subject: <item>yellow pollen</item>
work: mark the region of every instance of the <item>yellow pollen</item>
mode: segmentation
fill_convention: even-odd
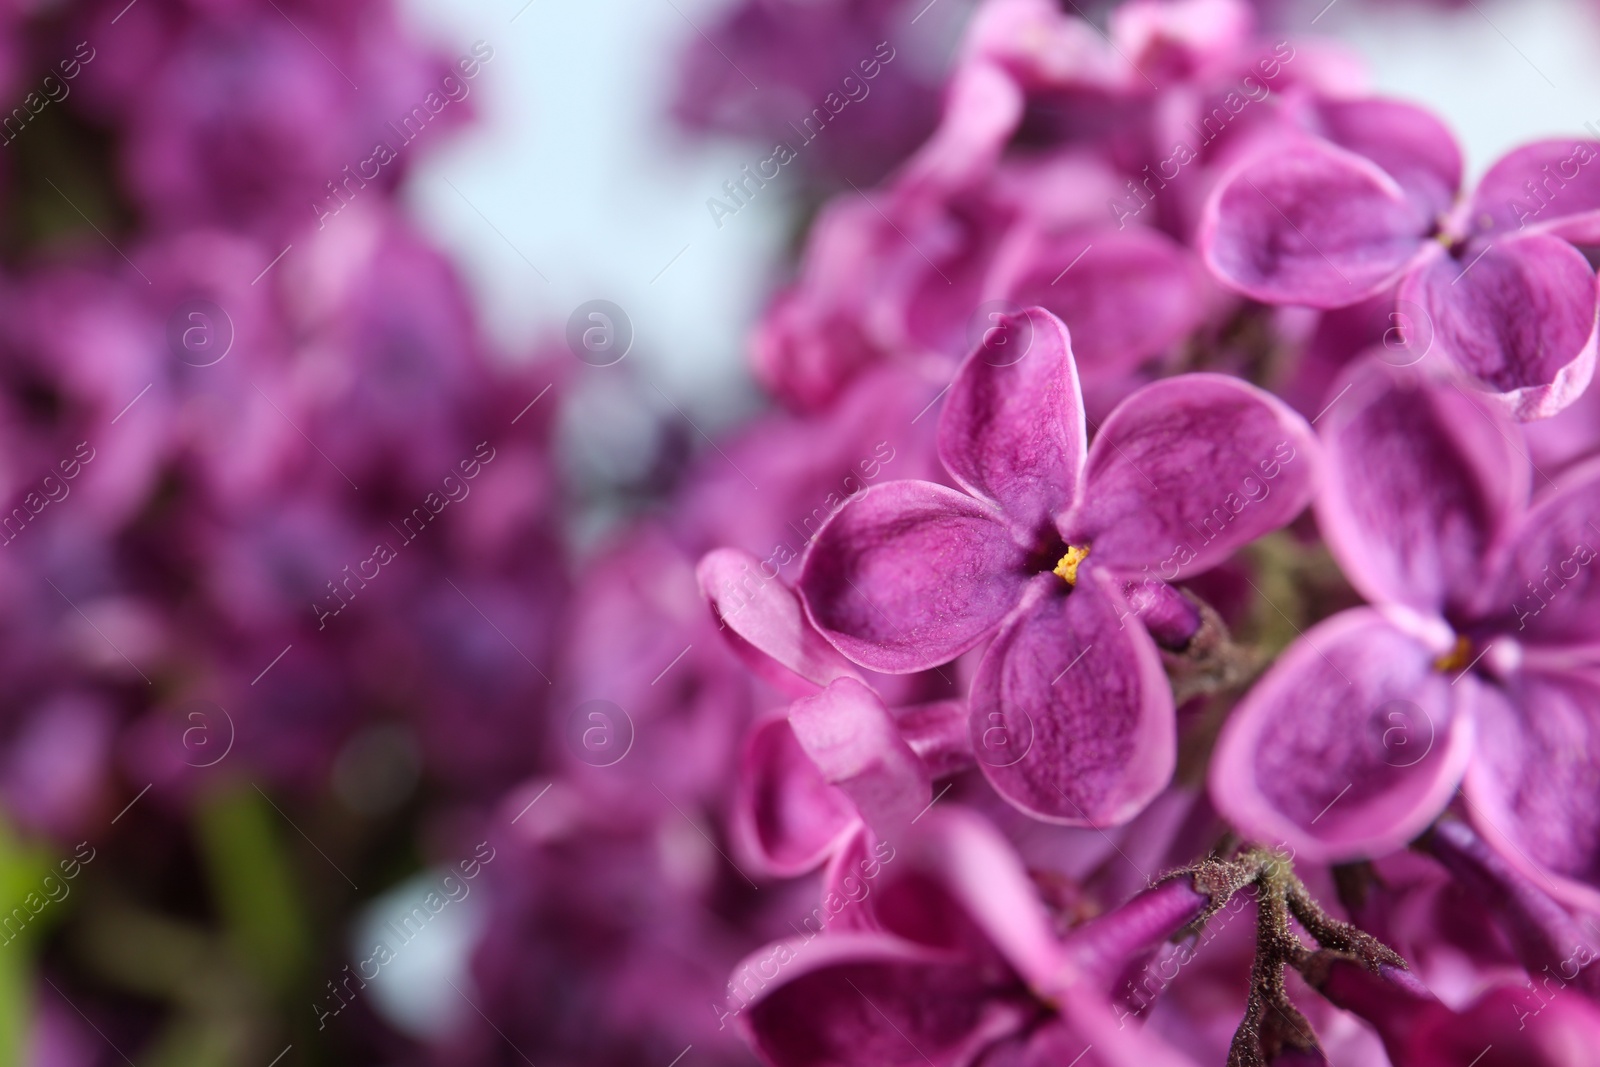
[[[1090,553],[1090,545],[1083,546],[1070,546],[1055,567],[1053,573],[1061,578],[1071,586],[1075,586],[1077,578],[1077,572],[1080,564]]]
[[[1450,672],[1460,670],[1466,667],[1470,661],[1471,643],[1466,637],[1458,635],[1452,649],[1435,660],[1433,664],[1434,669],[1441,672]]]

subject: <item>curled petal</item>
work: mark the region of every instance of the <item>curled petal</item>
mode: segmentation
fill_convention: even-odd
[[[1600,142],[1575,138],[1541,141],[1514,149],[1496,162],[1484,176],[1474,194],[1468,223],[1475,232],[1484,235],[1521,232],[1545,232],[1582,244],[1600,243]]]
[[[761,560],[740,549],[717,549],[702,557],[696,571],[701,591],[708,598],[730,644],[745,663],[762,679],[793,696],[807,695],[841,677],[859,677],[854,667],[819,635],[806,617],[799,597],[784,583],[763,573]]]
[[[1404,280],[1399,297],[1420,306],[1432,320],[1433,349],[1478,383],[1516,418],[1525,421],[1552,416],[1580,396],[1592,377],[1596,350],[1596,277],[1583,255],[1565,241],[1545,233],[1468,243],[1461,260],[1436,254]]]
[[[1414,371],[1368,360],[1331,388],[1331,400],[1320,418],[1325,451],[1324,484],[1316,505],[1319,527],[1352,585],[1374,604],[1401,604],[1428,614],[1468,610],[1492,582],[1491,549],[1506,530],[1514,529],[1527,504],[1529,472],[1516,426],[1479,395]]]
[[[796,701],[790,710],[790,724],[799,742],[819,768],[825,780],[847,793],[868,825],[881,836],[907,826],[931,801],[931,779],[927,769],[901,736],[895,722],[875,692],[854,678],[840,678],[816,695]]]
[[[1064,958],[1037,889],[1015,849],[995,827],[968,809],[939,804],[920,817],[914,832],[900,837],[885,854],[876,910],[882,928],[912,942],[963,954],[976,961],[997,953],[1036,989],[1059,975]]]
[[[1461,777],[1472,748],[1472,716],[1461,708],[1462,696],[1480,683],[1470,676],[1451,679],[1434,670],[1435,652],[1373,610],[1361,607],[1332,616],[1297,639],[1232,712],[1221,733],[1210,769],[1210,791],[1217,808],[1243,833],[1270,844],[1288,845],[1302,858],[1316,862],[1336,862],[1378,856],[1403,847],[1441,812]]]
[[[1570,906],[1588,910],[1600,909],[1600,678],[1592,673],[1524,671],[1502,691],[1484,688],[1478,708],[1480,746],[1464,784],[1471,820],[1504,858],[1542,888]]]
[[[1374,162],[1397,182],[1416,206],[1419,217],[1430,221],[1451,208],[1462,180],[1462,159],[1459,147],[1448,129],[1427,109],[1381,97],[1350,100],[1324,100],[1315,108],[1325,136],[1335,143]]]
[[[1250,541],[1293,520],[1310,500],[1320,447],[1305,420],[1277,398],[1235,378],[1209,374],[1188,374],[1156,382],[1131,395],[1109,415],[1091,444],[1082,506],[1061,521],[1061,532],[1070,544],[1090,544],[1090,559],[1100,564],[1132,569],[1161,566],[1160,578],[1170,582],[1211,568]]]
[[[938,434],[939,456],[957,482],[976,496],[994,502],[1027,537],[1046,525],[1051,514],[1074,503],[1080,487],[1086,444],[1083,404],[1068,331],[1058,318],[1035,307],[1015,316],[1005,316],[966,359],[954,379],[941,415]]]
[[[1008,972],[978,969],[959,956],[919,946],[880,933],[839,932],[813,940],[798,938],[762,949],[734,970],[729,1003],[763,1061],[776,1067],[939,1067],[968,1063],[987,1044],[1019,1028],[1027,1015],[1026,992]],[[747,1003],[740,994],[748,986],[754,995]]]
[[[796,738],[784,713],[776,713],[755,724],[746,743],[734,799],[731,829],[741,859],[762,875],[790,877],[810,871],[825,861],[858,828],[860,820],[848,796],[828,783]]]
[[[1015,605],[1025,582],[1024,555],[996,512],[965,494],[927,482],[901,481],[880,484],[841,509],[817,534],[802,565],[798,588],[814,626],[842,653],[859,664],[885,673],[908,673],[946,663],[987,637]]]
[[[1265,303],[1334,308],[1356,303],[1391,284],[1418,254],[1430,219],[1421,215],[1395,179],[1369,160],[1330,144],[1308,140],[1247,163],[1224,180],[1207,204],[1198,242],[1208,267],[1227,285]]]
[[[1007,801],[1033,817],[1070,825],[1108,827],[1130,820],[1170,781],[1175,763],[1175,725],[1171,693],[1155,645],[1115,589],[1115,581],[1098,569],[1084,568],[1072,592],[1062,595],[1052,574],[1030,591],[1030,599],[985,652],[970,696],[975,753],[988,780]]]

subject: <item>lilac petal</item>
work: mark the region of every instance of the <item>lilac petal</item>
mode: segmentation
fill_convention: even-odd
[[[1334,308],[1356,303],[1391,284],[1418,253],[1430,219],[1422,216],[1398,183],[1371,161],[1330,144],[1307,141],[1252,161],[1235,171],[1214,191],[1202,221],[1198,244],[1208,265],[1221,281],[1265,303]]]
[[[1596,346],[1596,277],[1583,255],[1565,241],[1544,233],[1468,243],[1461,259],[1437,254],[1403,281],[1398,296],[1421,307],[1432,320],[1434,349],[1480,383],[1520,421],[1552,416],[1578,397],[1592,378]]]
[[[708,598],[728,640],[738,655],[759,677],[792,696],[805,696],[841,677],[859,677],[854,667],[819,635],[806,617],[799,596],[782,581],[764,575],[761,560],[739,549],[717,549],[702,557],[696,571],[701,591]]]
[[[892,710],[901,735],[927,767],[934,778],[956,774],[973,766],[973,753],[968,728],[968,708],[965,699],[936,701],[898,707]]]
[[[1429,221],[1445,213],[1454,203],[1462,178],[1462,159],[1459,147],[1448,129],[1429,110],[1380,97],[1351,100],[1326,100],[1319,103],[1316,110],[1327,139],[1374,162],[1400,185],[1416,206],[1419,217]]]
[[[982,659],[970,696],[974,745],[984,775],[1007,801],[1036,818],[1069,825],[1114,826],[1134,817],[1170,780],[1175,761],[1175,728],[1171,693],[1155,645],[1118,594],[1109,574],[1085,567],[1072,591],[1062,594],[1059,580],[1047,574],[1030,593],[1031,602],[1001,632]]]
[[[734,800],[731,831],[742,860],[760,874],[789,878],[817,867],[855,831],[860,821],[847,795],[827,783],[794,734],[784,713],[778,712],[753,725],[747,741]]]
[[[1495,163],[1484,176],[1474,194],[1468,222],[1474,232],[1485,235],[1520,232],[1546,232],[1582,244],[1600,243],[1600,165],[1600,143],[1585,139],[1544,140],[1512,150]]]
[[[1293,519],[1310,500],[1320,447],[1303,417],[1266,392],[1234,378],[1210,374],[1187,374],[1159,381],[1132,394],[1109,415],[1093,441],[1087,462],[1083,505],[1059,524],[1068,544],[1090,544],[1092,563],[1124,568],[1160,567],[1163,581],[1192,576],[1217,564],[1242,546]]]
[[[813,940],[798,938],[759,950],[734,970],[729,1002],[763,1062],[778,1067],[940,1067],[967,1063],[982,1048],[1021,1026],[1030,1010],[1025,989],[1007,972],[976,968],[959,956],[922,947],[882,934],[842,932]],[[748,987],[752,995],[747,1003],[741,993]]]
[[[1477,707],[1479,746],[1464,785],[1471,821],[1507,861],[1556,898],[1573,907],[1589,910],[1600,908],[1600,678],[1593,673],[1524,671],[1503,691],[1484,686]]]
[[[1491,606],[1501,611],[1505,630],[1520,643],[1565,646],[1600,646],[1600,577],[1596,574],[1600,540],[1600,460],[1591,460],[1561,475],[1561,487],[1540,498],[1523,520],[1507,553],[1502,579]]]
[[[1006,316],[965,359],[953,382],[939,421],[938,454],[958,484],[980,498],[995,503],[1026,539],[1048,524],[1048,516],[1077,500],[1087,442],[1083,404],[1068,331],[1057,317],[1035,307],[1014,316]]]
[[[882,894],[873,895],[881,884],[885,858],[892,862],[895,856],[893,845],[878,839],[864,823],[858,823],[856,832],[835,850],[824,871],[817,903],[809,914],[800,919],[799,928],[802,934],[816,934],[826,929],[836,933],[850,930],[878,932],[881,928],[875,914],[875,907]]]
[[[986,288],[987,296],[1023,306],[1040,305],[1064,321],[1073,339],[1073,351],[1080,373],[1092,379],[1112,378],[1129,372],[1183,338],[1200,322],[1205,312],[1199,274],[1191,254],[1166,235],[1140,226],[1121,231],[1102,226],[1047,233],[1031,227],[1021,227],[998,255]]]
[[[928,771],[901,736],[886,706],[870,688],[853,678],[839,678],[820,693],[794,702],[788,718],[795,735],[827,781],[848,794],[868,825],[881,836],[909,825],[931,802],[931,780]]]
[[[1312,628],[1292,645],[1234,709],[1219,738],[1210,770],[1210,791],[1217,808],[1243,833],[1268,843],[1288,845],[1302,860],[1333,862],[1378,856],[1403,847],[1441,812],[1464,772],[1473,741],[1471,716],[1458,705],[1476,680],[1470,676],[1453,681],[1433,668],[1436,653],[1372,608],[1358,608],[1338,614]]]
[[[845,506],[822,528],[807,553],[797,585],[812,623],[844,655],[863,666],[887,673],[908,673],[946,663],[985,638],[1015,605],[1025,583],[1024,552],[1012,540],[999,514],[965,494],[928,482],[898,481],[881,484]]]
[[[897,839],[898,846],[887,853],[876,910],[882,928],[910,941],[963,954],[976,961],[996,952],[1036,990],[1059,973],[1065,960],[1036,886],[1015,849],[994,826],[970,810],[951,805],[939,805],[920,818],[914,832]]]
[[[1374,604],[1401,604],[1426,613],[1465,609],[1484,594],[1490,550],[1505,529],[1513,528],[1526,507],[1529,474],[1517,427],[1479,395],[1412,371],[1369,361],[1358,365],[1330,390],[1331,401],[1320,418],[1325,454],[1323,487],[1317,501],[1317,520],[1327,542],[1353,586]]]

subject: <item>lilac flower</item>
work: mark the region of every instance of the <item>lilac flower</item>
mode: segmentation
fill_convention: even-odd
[[[955,808],[930,812],[915,834],[883,852],[871,866],[867,900],[875,900],[876,926],[800,936],[759,949],[734,970],[727,1004],[762,1059],[775,1067],[816,1065],[1021,1064],[1082,1062],[1100,1067],[1186,1067],[1193,1061],[1137,1027],[1121,1028],[1100,985],[1105,967],[1171,931],[1143,914],[1082,946],[1062,942],[1020,862],[1003,839],[980,819]]]
[[[1003,737],[1024,753],[1001,768],[979,754],[986,776],[1013,804],[1043,819],[1102,826],[1127,820],[1167,783],[1174,761],[1173,704],[1152,633],[1172,647],[1182,647],[1200,624],[1197,610],[1167,583],[1214,566],[1239,547],[1290,520],[1308,500],[1316,454],[1306,423],[1273,398],[1237,380],[1201,374],[1170,379],[1133,394],[1109,416],[1090,448],[1067,329],[1047,311],[1032,309],[1033,348],[1023,358],[1000,364],[999,349],[981,345],[967,358],[952,385],[939,426],[939,455],[965,493],[918,480],[886,483],[839,511],[814,542],[797,583],[811,621],[846,657],[875,670],[900,674],[940,665],[995,636],[978,669],[970,697],[974,746]],[[1145,625],[1124,625],[1131,613]]]
[[[1334,861],[1381,854],[1406,844],[1432,822],[1462,782],[1471,820],[1508,858],[1572,903],[1595,902],[1597,831],[1593,813],[1594,737],[1600,726],[1600,617],[1593,563],[1600,538],[1600,465],[1582,464],[1528,502],[1530,474],[1516,427],[1482,397],[1413,370],[1396,370],[1370,361],[1355,368],[1322,425],[1328,460],[1316,510],[1324,537],[1349,580],[1374,606],[1346,610],[1316,625],[1286,651],[1233,712],[1213,757],[1210,789],[1219,808],[1245,833],[1289,843],[1305,858]]]
[[[1332,308],[1353,304],[1398,284],[1397,298],[1423,310],[1434,348],[1456,369],[1494,395],[1519,419],[1538,419],[1558,412],[1582,393],[1593,373],[1597,308],[1595,272],[1570,241],[1588,242],[1600,235],[1600,143],[1579,139],[1540,142],[1515,150],[1493,165],[1471,197],[1458,198],[1462,166],[1459,150],[1446,128],[1422,109],[1378,99],[1322,102],[1307,111],[1313,134],[1280,139],[1233,171],[1211,195],[1198,243],[1208,265],[1221,281],[1262,302]]]

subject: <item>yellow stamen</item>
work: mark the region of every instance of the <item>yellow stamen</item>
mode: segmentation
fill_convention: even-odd
[[[1449,672],[1461,670],[1470,663],[1471,644],[1467,637],[1458,635],[1451,651],[1437,658],[1433,664],[1434,669],[1441,672]]]
[[[1055,567],[1053,573],[1061,578],[1071,586],[1075,586],[1077,578],[1077,572],[1080,564],[1089,554],[1091,546],[1070,546]]]

